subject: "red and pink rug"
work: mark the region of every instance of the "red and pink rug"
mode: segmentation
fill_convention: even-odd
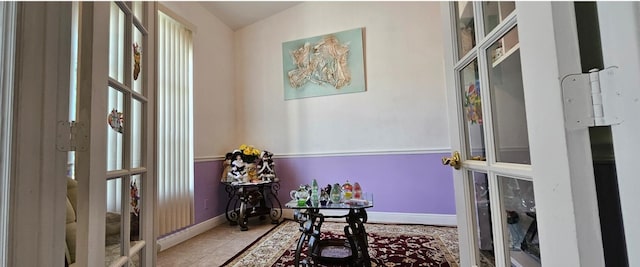
[[[368,233],[369,251],[373,267],[382,266],[386,267],[397,266],[425,266],[458,267],[457,227],[441,227],[422,225],[401,225],[366,223],[365,228]],[[224,266],[286,267],[294,266],[294,256],[296,244],[300,236],[299,224],[293,221],[285,221],[272,230],[227,262]],[[325,222],[322,227],[323,238],[344,238],[343,233],[344,223],[332,222]]]

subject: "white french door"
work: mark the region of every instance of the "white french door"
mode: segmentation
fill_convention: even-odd
[[[537,211],[532,174],[520,54],[519,28],[515,2],[482,2],[460,1],[443,4],[446,56],[449,108],[452,149],[460,155],[442,161],[455,167],[454,178],[458,219],[461,266],[540,266],[540,243],[537,230]]]
[[[154,217],[155,203],[154,144],[155,42],[153,35],[156,17],[156,2],[131,2],[81,2],[79,26],[78,101],[77,120],[87,127],[89,141],[86,148],[75,153],[76,164],[75,177],[78,182],[78,217],[76,262],[77,266],[155,266],[155,244]]]

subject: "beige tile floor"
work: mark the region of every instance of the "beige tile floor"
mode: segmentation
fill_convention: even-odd
[[[159,253],[156,262],[156,266],[161,267],[190,266],[188,267],[211,267],[220,266],[243,249],[248,246],[271,229],[276,226],[268,220],[260,221],[256,218],[251,218],[248,225],[249,231],[241,231],[238,226],[231,226],[227,223],[218,226],[210,230],[192,238],[184,242]]]

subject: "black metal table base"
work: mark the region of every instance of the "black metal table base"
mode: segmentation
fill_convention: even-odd
[[[274,225],[279,223],[282,216],[282,207],[277,195],[280,186],[278,182],[269,182],[271,183],[251,184],[237,184],[225,183],[225,189],[228,195],[228,201],[226,207],[226,218],[231,225],[239,225],[242,231],[248,230],[248,218],[258,216],[262,221],[268,215]]]
[[[301,235],[298,241],[295,254],[295,266],[305,266],[312,262],[312,259],[301,259],[301,252],[305,246],[307,246],[309,238],[314,231],[321,232],[322,220],[317,220],[318,217],[329,218],[345,218],[347,223],[355,237],[356,245],[358,252],[351,265],[352,266],[362,266],[371,267],[371,260],[368,251],[368,243],[367,234],[364,225],[367,221],[367,214],[365,208],[357,208],[349,209],[349,214],[342,216],[325,216],[316,208],[310,208],[305,210],[307,211],[297,213],[296,218],[300,224]]]

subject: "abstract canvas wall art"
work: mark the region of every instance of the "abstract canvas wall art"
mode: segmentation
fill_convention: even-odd
[[[350,30],[297,40],[286,42],[282,44],[283,54],[283,72],[285,100],[347,93],[362,92],[366,90],[363,35],[364,27]]]

